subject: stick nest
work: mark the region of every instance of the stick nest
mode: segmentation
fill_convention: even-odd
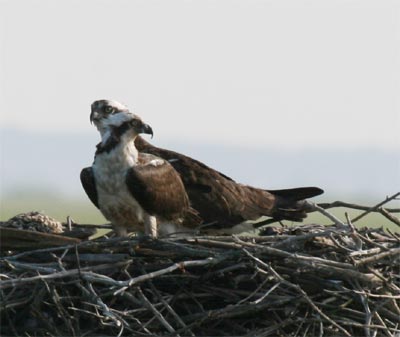
[[[171,238],[155,240],[143,237],[91,240],[59,247],[4,252],[0,261],[1,335],[9,336],[227,336],[398,336],[400,320],[400,277],[399,268],[400,238],[398,234],[376,229],[333,226],[303,225],[294,227],[282,227],[272,235],[256,237],[240,237],[232,236]]]

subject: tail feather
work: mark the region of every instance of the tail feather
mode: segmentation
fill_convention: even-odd
[[[299,188],[286,189],[276,190],[266,190],[270,193],[277,196],[290,199],[294,201],[297,201],[317,196],[325,192],[321,189],[317,187],[301,187]]]
[[[268,191],[276,196],[275,205],[275,209],[273,214],[273,218],[280,220],[288,220],[301,222],[307,216],[307,212],[311,211],[311,206],[305,199],[313,197],[322,194],[323,190],[319,188],[315,187],[303,187],[299,188],[280,190],[272,190]]]
[[[305,203],[297,204],[297,203],[292,206],[294,207],[290,209],[278,207],[275,211],[273,217],[280,220],[287,220],[299,222],[303,221],[307,216],[307,212],[308,208],[303,206],[305,206],[306,202]]]

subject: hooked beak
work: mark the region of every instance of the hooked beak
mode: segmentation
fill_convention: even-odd
[[[143,122],[140,118],[134,118],[131,122],[131,124],[136,132],[139,134],[143,133],[146,134],[150,134],[152,138],[153,136],[153,131],[151,127],[147,124]]]
[[[141,132],[140,133],[150,134],[152,139],[153,137],[153,131],[151,127],[147,124],[143,123],[142,126],[141,130],[140,130]]]

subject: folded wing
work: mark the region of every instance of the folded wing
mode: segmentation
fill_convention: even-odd
[[[307,205],[304,199],[324,193],[322,189],[315,187],[309,187],[280,190],[265,190],[242,184],[196,160],[176,152],[156,147],[139,137],[134,141],[139,152],[150,153],[169,161],[174,168],[179,174],[184,184],[192,206],[199,214],[205,223],[214,223],[214,227],[231,227],[246,220],[255,220],[264,215],[273,217],[278,220],[284,219],[296,221],[300,221],[306,217]]]
[[[81,183],[87,195],[93,204],[98,208],[99,208],[98,201],[98,196],[93,172],[92,167],[89,167],[82,169],[80,176]]]
[[[155,215],[165,220],[185,222],[189,216],[196,213],[189,205],[189,199],[186,193],[185,188],[179,175],[171,165],[166,161],[153,155],[140,153],[139,158],[139,165],[133,167],[128,170],[126,176],[126,181],[128,189],[132,196],[136,199],[143,209],[151,215]],[[191,226],[197,226],[201,221],[199,217],[194,223],[190,223]]]

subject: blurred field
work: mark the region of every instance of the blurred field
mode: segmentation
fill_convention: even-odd
[[[78,223],[93,224],[102,224],[108,222],[97,209],[96,207],[91,204],[89,200],[85,200],[61,198],[54,197],[52,198],[41,196],[35,199],[31,198],[25,198],[17,199],[13,198],[1,201],[0,210],[0,221],[8,220],[11,217],[17,214],[30,211],[38,211],[55,218],[60,221],[66,221],[67,216],[71,216],[74,221]]]
[[[66,221],[67,216],[71,216],[74,221],[78,223],[91,224],[102,224],[108,222],[95,207],[91,204],[89,200],[71,199],[46,196],[41,195],[35,198],[31,196],[27,197],[15,197],[2,200],[0,204],[0,220],[4,221],[17,214],[30,211],[38,211],[46,214],[60,221]],[[400,231],[400,227],[397,226],[378,213],[371,213],[354,224],[359,227],[363,226],[372,227],[384,227],[396,231]],[[341,208],[327,210],[336,216],[344,222],[346,222],[345,213],[346,211],[352,219],[363,211]],[[317,212],[310,214],[304,223],[331,224],[330,220]],[[371,202],[350,200],[363,205],[374,206],[377,202]],[[392,202],[390,207],[398,207],[398,201],[397,205]],[[290,222],[285,223],[290,225]]]

